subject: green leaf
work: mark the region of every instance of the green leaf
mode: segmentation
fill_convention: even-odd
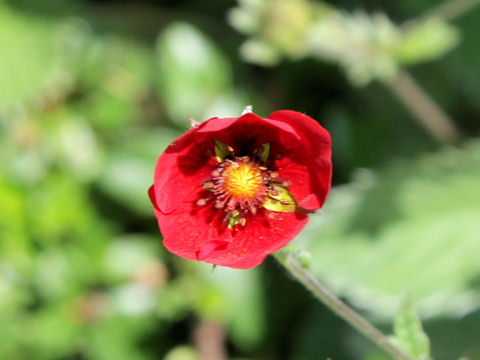
[[[270,153],[271,144],[270,143],[266,143],[262,145],[260,149],[261,149],[259,156],[259,160],[264,163],[266,163],[269,157]]]
[[[153,182],[153,176],[155,164],[158,157],[162,152],[179,134],[179,133],[172,129],[158,127],[154,129],[128,129],[123,136],[118,136],[118,141],[116,146],[112,146],[106,157],[98,183],[102,190],[112,198],[118,201],[126,206],[143,214],[153,214],[152,207],[147,195],[147,190]]]
[[[293,196],[287,188],[283,186],[276,184],[272,184],[273,190],[279,194],[275,195],[270,194],[262,205],[265,209],[277,212],[292,212],[297,209],[297,205],[295,200]]]
[[[215,140],[214,145],[215,152],[216,156],[216,158],[219,163],[224,161],[227,155],[233,151],[233,149],[226,144],[218,140]]]
[[[430,343],[428,337],[423,330],[421,322],[416,312],[414,304],[411,297],[407,296],[401,305],[394,322],[394,336],[393,341],[404,351],[418,360],[430,360]]]
[[[378,174],[366,171],[359,173],[353,184],[334,188],[321,214],[312,217],[308,226],[298,239],[312,255],[312,269],[316,275],[324,279],[332,289],[341,295],[348,296],[354,303],[380,315],[392,317],[398,307],[398,293],[410,293],[417,302],[419,311],[425,316],[470,311],[479,307],[479,303],[475,300],[480,294],[474,284],[480,270],[478,259],[480,248],[478,224],[480,213],[480,194],[477,190],[480,173],[480,142],[476,141],[461,149],[447,148],[435,154],[426,155],[419,159],[393,164]]]
[[[187,127],[187,118],[203,119],[203,115],[214,102],[228,90],[231,79],[231,70],[225,57],[214,44],[197,29],[187,23],[176,23],[167,27],[159,36],[156,47],[159,67],[158,86],[162,99],[170,117],[175,123],[182,127]]]
[[[85,117],[91,120],[91,125],[96,129],[102,130],[109,135],[114,131],[118,131],[136,121],[140,116],[145,123],[152,119],[158,122],[158,117],[155,111],[144,112],[145,101],[150,90],[150,86],[156,72],[154,51],[131,41],[112,36],[105,39],[93,41],[86,50],[79,77],[79,88],[84,89],[85,93],[79,106]]]
[[[154,321],[153,317],[133,317],[114,315],[101,320],[93,326],[87,335],[87,339],[89,356],[94,359],[103,360],[117,359],[118,360],[143,360],[152,358],[148,353],[147,347],[141,345],[141,341],[144,336],[149,333]],[[159,344],[164,345],[160,338]]]
[[[66,318],[65,314],[63,309],[70,304],[64,303],[50,303],[49,306],[43,308],[35,313],[35,316],[27,316],[20,324],[20,336],[27,347],[35,349],[37,359],[49,359],[62,354],[69,354],[75,346],[75,344],[80,335],[80,329],[77,323],[70,318]],[[28,336],[23,335],[28,333]]]
[[[71,87],[77,62],[89,30],[83,22],[69,21],[60,21],[52,19],[45,20],[38,17],[34,17],[17,12],[1,1],[0,6],[0,44],[2,44],[2,55],[0,59],[0,84],[9,84],[0,88],[0,111],[15,111],[19,107],[45,106],[48,102],[62,96]]]
[[[164,358],[164,360],[199,360],[199,356],[196,349],[190,346],[184,345],[179,345],[181,346],[177,346],[168,352]]]
[[[261,274],[258,269],[253,269],[243,272],[224,267],[217,267],[212,275],[211,264],[196,263],[191,266],[195,275],[194,282],[198,285],[197,294],[194,306],[200,316],[222,323],[228,318],[228,326],[233,342],[241,348],[250,348],[260,344],[266,333],[267,328],[262,314],[264,303],[261,281]]]
[[[2,262],[9,264],[14,264],[17,269],[28,268],[31,263],[31,258],[33,254],[33,247],[29,239],[28,232],[29,225],[25,215],[25,197],[16,187],[0,178],[0,197],[1,201],[0,212],[0,237],[2,240],[0,243],[0,251],[2,255]],[[0,301],[0,307],[3,305]]]
[[[438,58],[456,46],[460,39],[459,32],[453,27],[444,21],[435,19],[429,19],[409,29],[405,34],[397,53],[399,60],[406,63],[414,63]]]

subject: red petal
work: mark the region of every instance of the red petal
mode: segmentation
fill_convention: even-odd
[[[208,152],[204,145],[200,145],[195,142],[195,133],[200,126],[190,130],[178,138],[168,146],[164,153],[158,159],[155,171],[154,182],[155,194],[153,204],[157,207],[159,211],[166,214],[173,211],[181,204],[180,200],[187,198],[191,193],[201,189],[201,184],[209,178],[212,169],[208,163],[209,159]]]
[[[294,111],[286,110],[273,112],[270,117],[288,124],[295,128],[302,140],[300,146],[285,153],[283,158],[274,163],[277,168],[281,179],[291,181],[292,185],[289,188],[300,207],[309,210],[319,209],[324,203],[330,189],[331,178],[332,174],[331,157],[331,141],[330,134],[317,122],[309,116]]]
[[[214,251],[217,251],[225,249],[228,244],[228,242],[221,240],[209,240],[211,241],[207,241],[203,242],[200,246],[200,250],[197,253],[197,259],[200,260],[204,260],[208,258]]]
[[[276,162],[280,179],[292,182],[288,188],[296,200],[298,205],[303,209],[312,211],[322,207],[330,190],[331,174],[331,163],[326,161],[322,163],[322,159],[306,161],[306,164],[299,164],[292,161],[287,157]]]
[[[262,118],[252,113],[248,113],[238,118],[212,119],[208,120],[202,128],[198,130],[198,134],[205,134],[209,138],[219,140],[233,147],[238,151],[242,144],[248,144],[250,152],[254,150],[265,143],[279,143],[285,148],[290,149],[298,146],[301,140],[301,138],[292,126],[286,122]]]
[[[275,213],[275,219],[270,219],[266,217],[263,211],[255,216],[248,216],[247,225],[243,227],[237,224],[233,229],[229,229],[224,221],[225,217],[225,212],[217,210],[210,206],[200,207],[194,205],[188,208],[178,209],[171,213],[166,215],[157,210],[155,212],[164,240],[164,246],[171,252],[188,259],[199,260],[214,264],[235,268],[248,269],[261,263],[265,257],[283,247],[289,242],[301,231],[308,221],[308,217],[301,213]]]
[[[292,126],[301,138],[302,143],[308,152],[303,154],[304,157],[325,157],[330,159],[331,155],[331,138],[329,132],[316,121],[312,118],[304,114],[295,111],[287,110],[280,110],[272,113],[269,117],[270,119],[274,119]]]

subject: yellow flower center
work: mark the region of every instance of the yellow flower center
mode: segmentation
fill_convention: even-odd
[[[235,161],[228,165],[223,172],[222,177],[224,182],[223,186],[225,190],[231,197],[247,199],[252,198],[250,199],[256,198],[264,186],[263,178],[261,170],[256,166],[250,162]]]

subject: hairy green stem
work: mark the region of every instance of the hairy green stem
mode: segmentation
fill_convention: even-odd
[[[447,0],[442,3],[428,11],[426,13],[423,17],[425,18],[436,17],[441,18],[448,21],[456,18],[466,13],[471,10],[476,6],[480,4],[480,0]]]
[[[391,81],[386,83],[395,94],[426,129],[438,140],[445,143],[449,143],[453,144],[458,143],[461,139],[461,135],[454,122],[422,88],[405,70],[399,70],[397,76]]]
[[[394,358],[398,360],[415,360],[413,358],[397,347],[386,336],[363,317],[343,302],[321,284],[317,280],[310,271],[302,267],[294,255],[288,251],[282,251],[274,254],[275,258],[284,266],[286,270],[308,289],[312,292],[315,297],[326,306],[365,336]]]

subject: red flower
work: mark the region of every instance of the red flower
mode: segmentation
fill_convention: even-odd
[[[308,221],[307,213],[320,208],[323,204],[330,188],[331,172],[331,141],[329,133],[313,119],[301,113],[286,110],[273,112],[268,118],[262,118],[250,112],[237,118],[212,118],[191,129],[173,142],[159,158],[156,166],[154,183],[149,193],[164,240],[165,248],[182,257],[235,268],[251,268],[261,263],[266,256],[282,248],[298,234]]]

